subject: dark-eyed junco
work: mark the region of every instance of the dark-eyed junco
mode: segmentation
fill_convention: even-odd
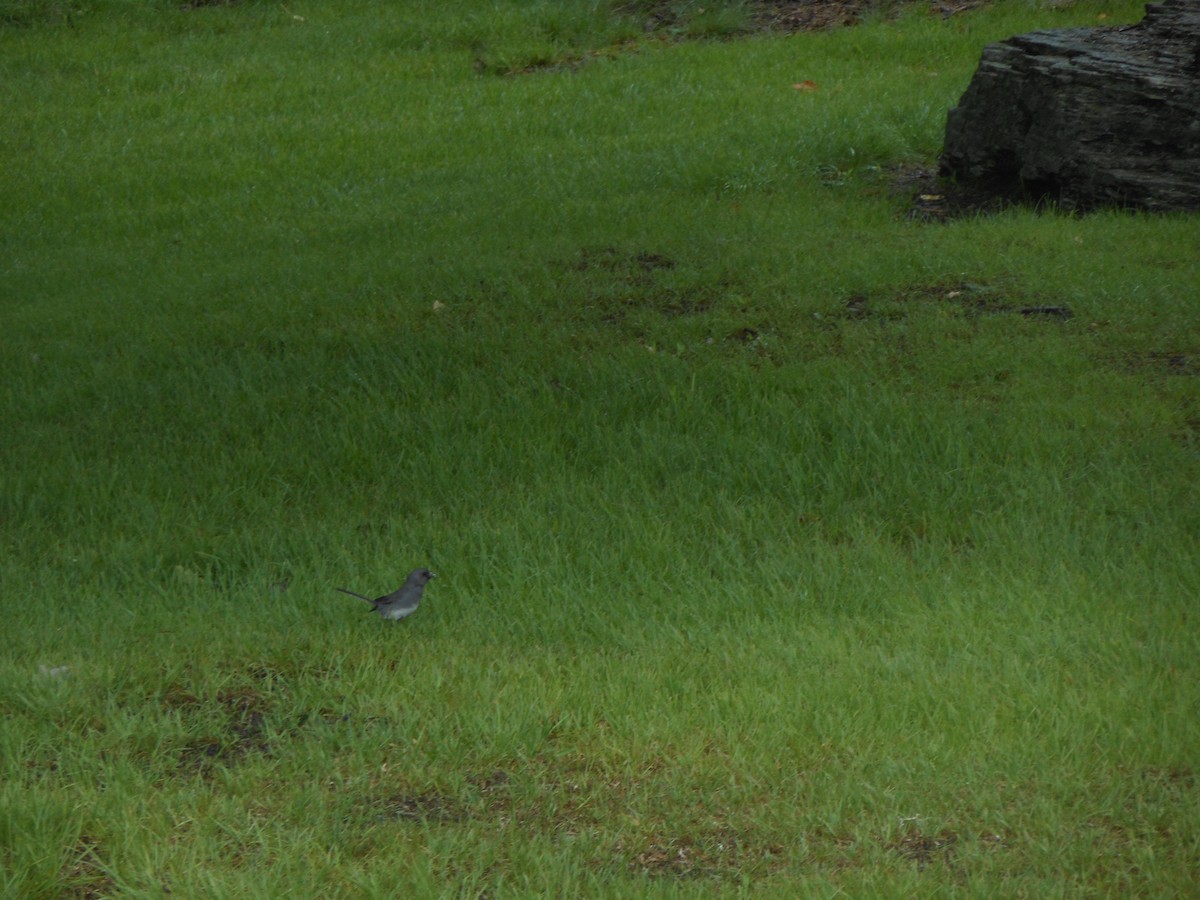
[[[372,609],[385,619],[398,620],[406,617],[417,611],[426,583],[436,575],[423,567],[413,571],[402,586],[392,593],[373,599],[343,588],[336,588],[340,592],[353,596],[372,604]]]

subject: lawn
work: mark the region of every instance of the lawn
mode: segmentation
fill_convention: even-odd
[[[740,4],[489,1],[187,4],[125,0],[0,1],[0,604],[0,895],[25,898],[177,895],[198,897],[1187,896],[1200,880],[1200,224],[1194,216],[1013,208],[934,224],[908,215],[913,173],[935,170],[946,112],[964,92],[984,45],[1029,29],[1136,22],[1141,3],[1004,0],[944,17],[923,5],[875,4],[856,26],[796,34],[769,30]],[[389,623],[334,588],[383,595],[421,565],[438,573],[413,617]]]

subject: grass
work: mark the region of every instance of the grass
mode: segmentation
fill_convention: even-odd
[[[930,226],[907,220],[889,173],[935,159],[944,122],[987,43],[1032,28],[1137,20],[1140,3],[1002,4],[941,20],[916,10],[854,28],[786,37],[752,32],[745,8],[676,6],[647,34],[642,6],[593,3],[244,4],[210,8],[85,1],[0,7],[0,240],[2,247],[0,574],[7,648],[0,658],[0,892],[7,896],[389,896],[393,895],[1166,896],[1191,892],[1198,863],[1196,539],[1200,526],[1196,219],[1021,211]],[[440,573],[417,616],[392,628],[332,588],[384,592],[422,563]],[[1065,305],[1069,319],[1021,311]]]

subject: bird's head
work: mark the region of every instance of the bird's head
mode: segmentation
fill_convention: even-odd
[[[420,568],[413,571],[408,578],[408,583],[418,586],[424,586],[430,580],[437,576],[428,569]]]

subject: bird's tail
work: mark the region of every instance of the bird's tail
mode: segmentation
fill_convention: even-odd
[[[336,588],[337,591],[357,598],[369,603],[374,603],[374,600],[365,596],[343,588]]]

